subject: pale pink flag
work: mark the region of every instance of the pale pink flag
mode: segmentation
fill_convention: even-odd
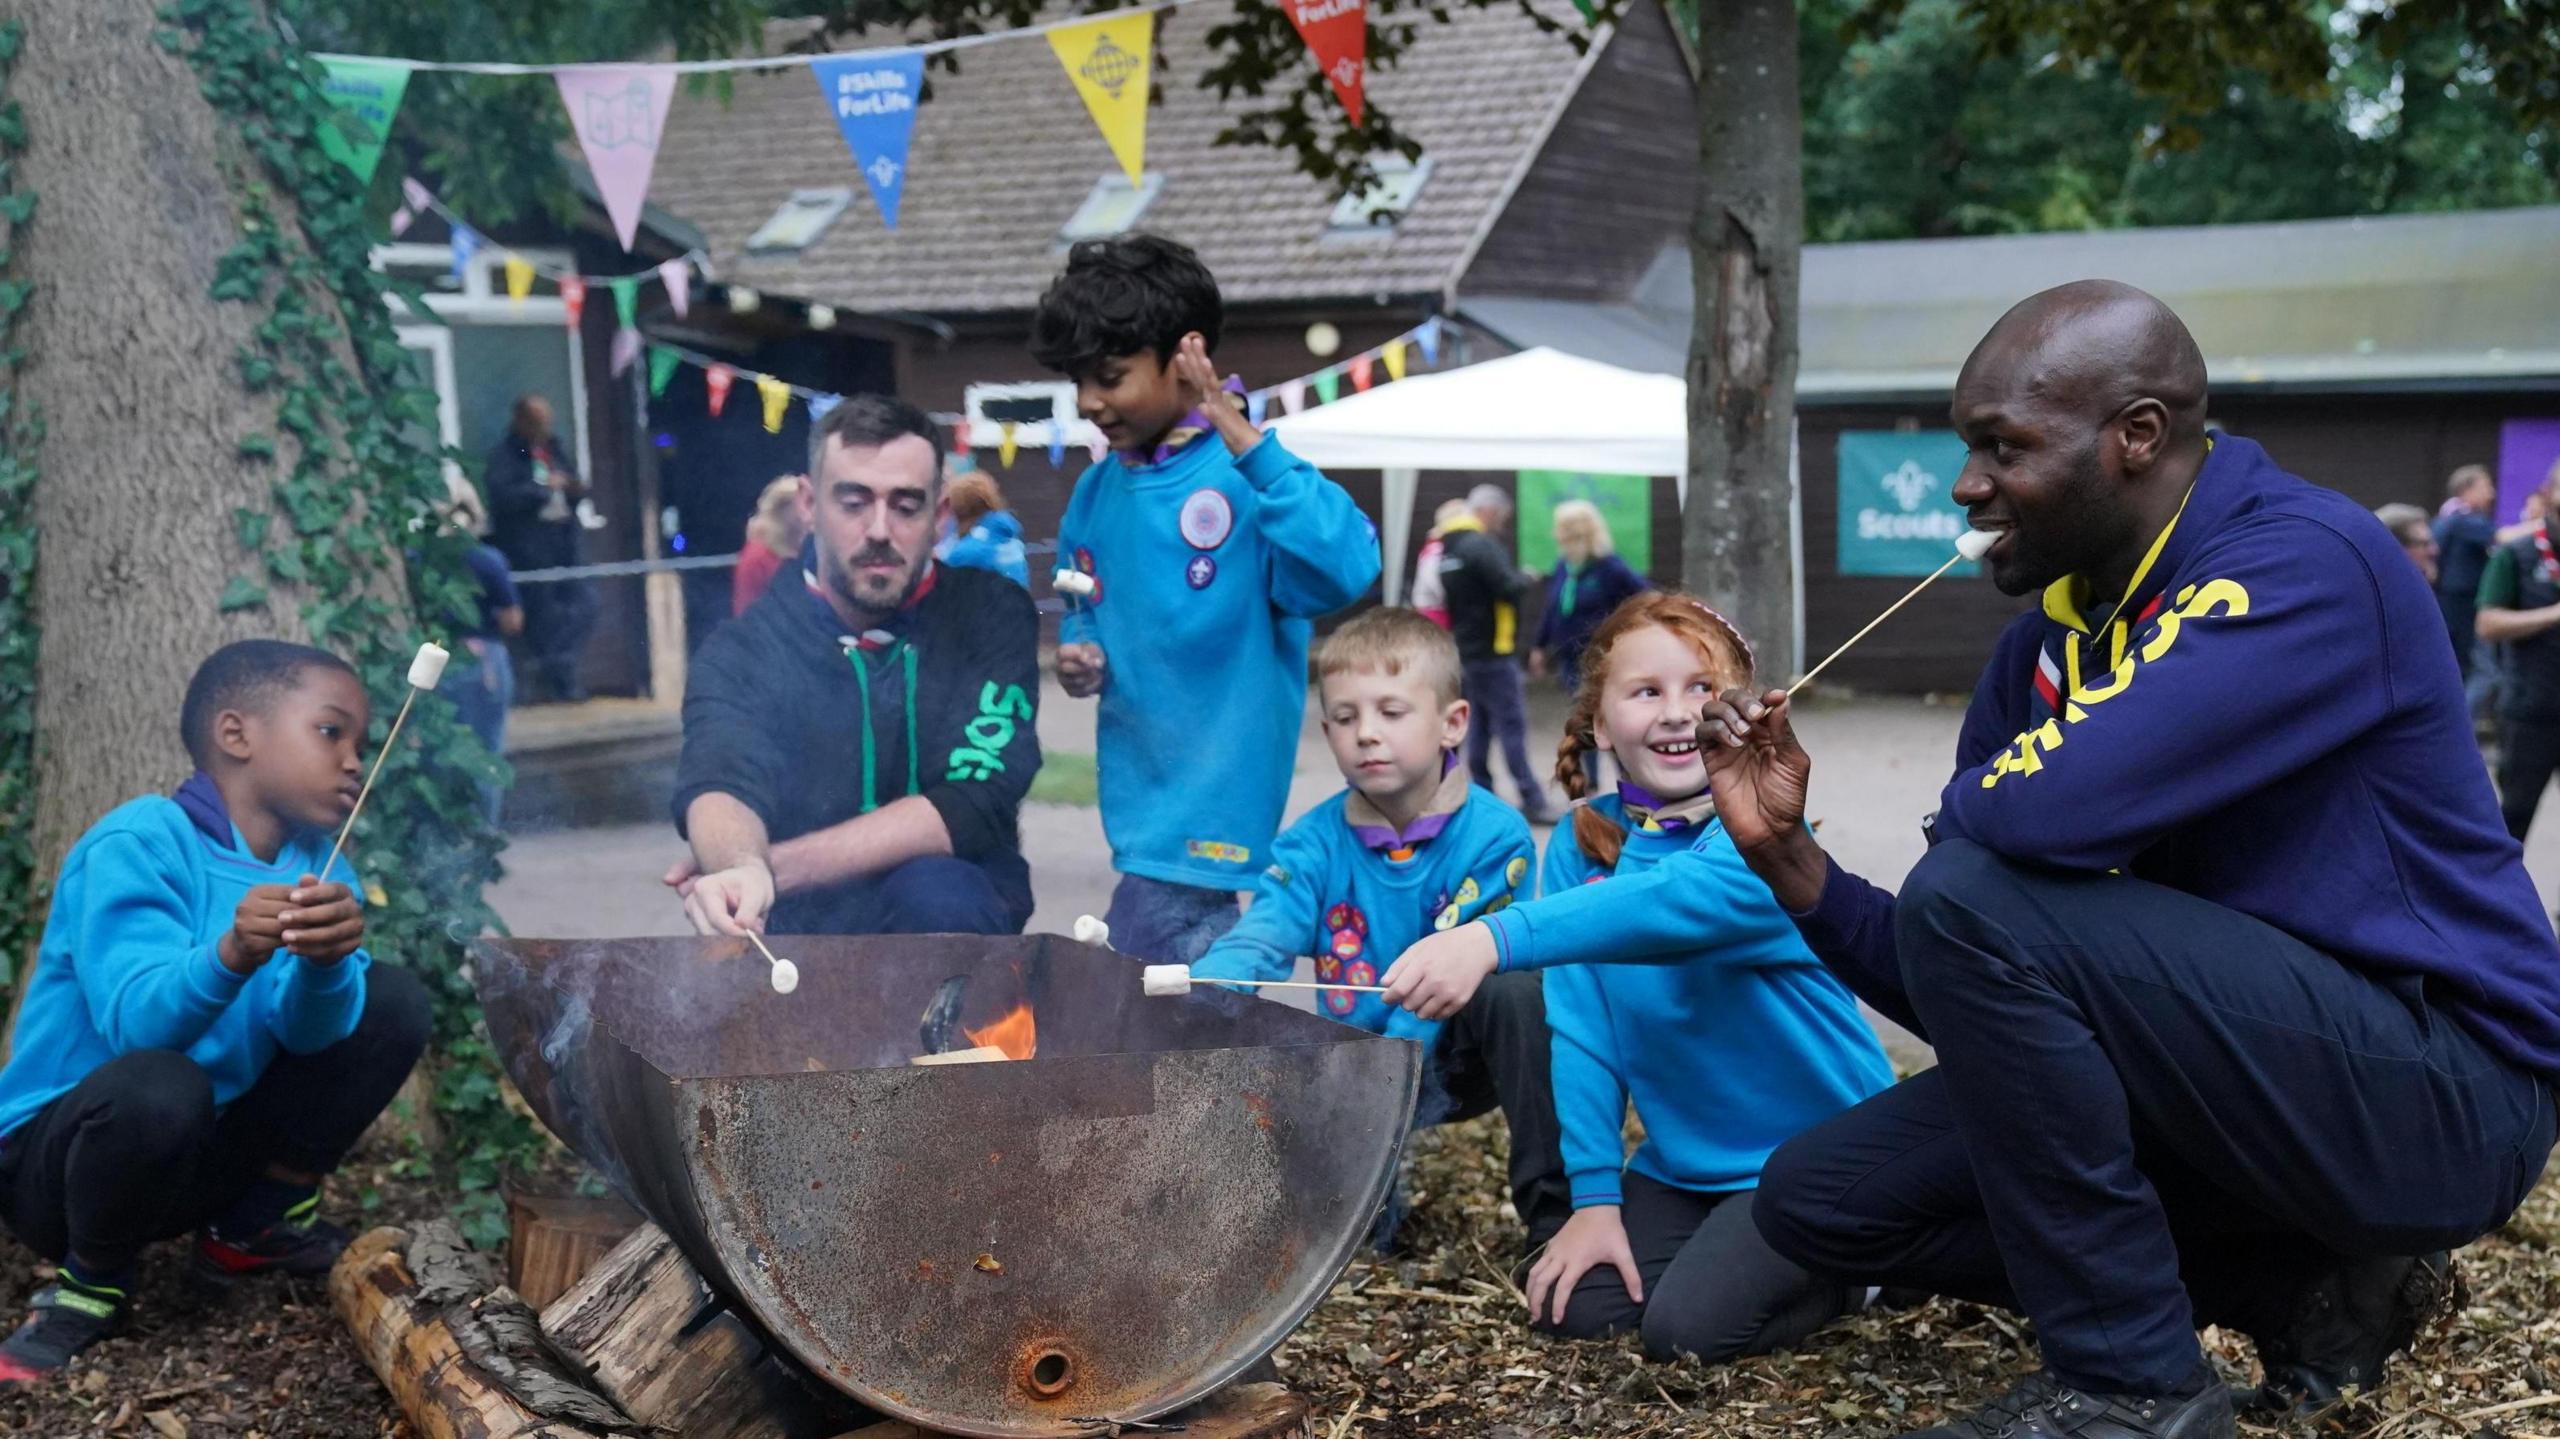
[[[1307,385],[1303,378],[1286,382],[1280,388],[1280,395],[1285,413],[1289,415],[1296,415],[1304,411]]]
[[[555,76],[572,125],[620,241],[627,252],[633,245],[676,79],[674,71],[660,66],[595,66],[560,70]]]
[[[689,306],[690,268],[687,260],[681,257],[664,262],[659,266],[658,271],[674,314],[679,318],[685,317]]]

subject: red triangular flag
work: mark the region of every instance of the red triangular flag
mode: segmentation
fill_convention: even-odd
[[[570,275],[559,280],[559,294],[564,306],[567,325],[573,329],[579,325],[586,294],[586,284],[580,276]]]
[[[1366,0],[1283,0],[1291,20],[1356,128],[1362,123],[1367,39]]]
[[[1373,356],[1363,354],[1350,361],[1349,370],[1356,392],[1366,392],[1371,388],[1373,381]]]
[[[707,367],[705,379],[708,399],[708,411],[711,417],[717,418],[721,415],[734,378],[734,371],[728,364],[714,362]]]

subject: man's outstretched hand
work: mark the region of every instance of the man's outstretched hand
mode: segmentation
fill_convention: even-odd
[[[1752,868],[1769,884],[1782,905],[1798,913],[1810,910],[1819,899],[1827,867],[1821,852],[1804,827],[1811,761],[1793,733],[1789,700],[1782,690],[1759,692],[1734,687],[1706,705],[1703,717],[1706,759],[1718,819]]]

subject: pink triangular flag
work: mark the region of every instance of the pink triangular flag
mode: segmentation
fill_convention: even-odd
[[[557,72],[555,77],[570,120],[618,238],[625,251],[632,249],[676,79],[674,70],[661,66],[582,66]]]
[[[1307,385],[1303,379],[1293,379],[1280,386],[1280,395],[1285,412],[1289,415],[1296,415],[1302,412],[1305,406]]]
[[[637,329],[625,327],[616,330],[610,353],[610,374],[617,377],[626,371],[639,357],[642,347],[641,335]]]
[[[688,310],[691,273],[688,261],[682,257],[664,262],[657,269],[667,294],[670,305],[676,317],[684,318]]]

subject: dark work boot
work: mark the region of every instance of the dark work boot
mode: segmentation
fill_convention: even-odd
[[[2171,1396],[2104,1395],[2085,1393],[2063,1384],[2048,1372],[2038,1372],[1970,1416],[1937,1427],[1905,1434],[1901,1439],[2051,1439],[2055,1436],[2073,1436],[2077,1439],[2236,1439],[2236,1422],[2228,1391],[2218,1382],[2207,1382],[2191,1394]]]
[[[2263,1386],[2242,1396],[2252,1412],[2311,1418],[2341,1403],[2350,1389],[2369,1392],[2378,1384],[2387,1358],[2410,1345],[2427,1325],[2463,1306],[2463,1284],[2448,1252],[2439,1252],[2417,1258],[2387,1257],[2351,1260],[2307,1286],[2281,1331],[2252,1335],[2267,1379]]]

